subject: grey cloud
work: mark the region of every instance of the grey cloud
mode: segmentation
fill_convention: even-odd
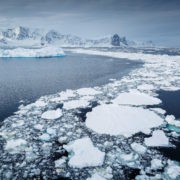
[[[179,19],[180,19],[180,0],[0,0],[0,27],[9,27],[19,25],[49,29],[53,28],[58,30],[63,33],[71,33],[86,37],[95,37],[114,33],[118,33],[126,36],[132,39],[143,40],[153,39],[152,40],[159,44],[164,44],[171,46],[180,46],[180,42],[176,40],[180,38],[180,34],[178,30],[180,27]]]

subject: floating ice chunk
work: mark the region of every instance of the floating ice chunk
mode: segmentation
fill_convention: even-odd
[[[67,90],[60,93],[61,100],[66,100],[70,98],[77,96],[75,95],[73,90]]]
[[[151,160],[151,169],[155,170],[163,168],[163,165],[161,160],[159,159],[155,159]]]
[[[33,127],[38,130],[42,130],[43,129],[43,125],[39,124],[37,124]]]
[[[64,157],[61,158],[55,161],[55,167],[58,168],[62,168],[62,167],[66,162],[66,158]]]
[[[58,102],[57,103],[62,101],[69,100],[67,99],[77,96],[75,95],[73,90],[65,90],[67,91],[63,91],[59,93],[59,96],[55,97],[50,99],[50,101],[54,102]]]
[[[135,142],[131,144],[131,148],[136,152],[140,154],[144,154],[146,152],[147,148],[142,145]]]
[[[169,140],[168,138],[162,130],[157,130],[153,132],[152,137],[146,138],[145,139],[145,144],[148,146],[155,146],[153,147],[158,146],[168,146],[169,144]]]
[[[180,179],[180,166],[175,162],[168,160],[168,165],[166,169],[167,173],[167,174],[170,178],[175,179],[177,178],[178,180],[178,176]]]
[[[92,101],[94,98],[94,96],[86,95],[88,96],[85,96],[81,97],[81,100]]]
[[[107,180],[105,178],[101,176],[97,173],[93,174],[90,178],[87,178],[87,180]]]
[[[47,103],[45,103],[45,102],[41,100],[38,100],[33,104],[38,107],[43,107],[47,105]]]
[[[67,110],[79,108],[88,106],[89,105],[89,101],[84,99],[79,99],[81,100],[74,100],[66,102],[64,102],[64,104],[63,108]]]
[[[180,127],[180,121],[179,120],[175,120],[175,116],[171,115],[167,115],[165,119],[167,122],[167,123],[175,126]]]
[[[139,157],[137,156],[132,153],[127,154],[123,153],[120,155],[120,158],[124,161],[133,161]]]
[[[139,90],[151,90],[155,89],[153,85],[149,84],[144,84],[137,87]]]
[[[64,137],[60,137],[58,138],[58,142],[62,144],[67,142],[68,139],[65,135]]]
[[[73,152],[73,154],[70,158],[69,162],[68,162],[70,166],[74,167],[75,168],[79,168],[95,166],[100,166],[103,164],[105,153],[100,151],[98,148],[94,147],[90,139],[91,138],[86,137],[81,139],[76,140],[72,143],[67,144],[69,145],[62,146],[69,152]]]
[[[159,108],[151,108],[152,110],[160,114],[165,114],[167,112],[163,109]]]
[[[157,98],[151,96],[147,94],[138,92],[139,91],[133,91],[128,93],[124,92],[126,93],[121,93],[117,98],[113,100],[113,103],[117,104],[126,105],[153,105],[161,103],[161,100]]]
[[[156,175],[151,177],[147,175],[143,174],[144,175],[137,175],[135,178],[135,180],[162,180],[163,179],[161,175],[160,174],[156,174]]]
[[[12,127],[15,127],[13,128],[18,127],[24,125],[24,121],[23,120],[19,120],[12,124]]]
[[[153,112],[149,110],[138,107],[133,107],[121,106],[114,104],[106,105],[108,104],[104,104],[100,106],[98,106],[92,110],[92,112],[87,113],[86,126],[91,129],[101,134],[120,135],[122,135],[128,137],[138,132],[144,132],[146,133],[150,128],[159,126],[163,123],[163,119]]]
[[[63,56],[65,55],[62,49],[58,47],[51,46],[47,46],[49,47],[27,49],[23,48],[7,49],[0,49],[0,57],[54,57]]]
[[[47,128],[47,133],[51,135],[55,135],[56,134],[56,130],[52,128]]]
[[[40,140],[45,141],[49,141],[50,139],[50,138],[49,134],[46,133],[42,134],[39,138]]]
[[[23,139],[10,139],[12,140],[7,140],[7,142],[5,148],[7,150],[11,152],[9,153],[15,153],[21,151],[23,151],[25,148],[27,144],[27,141]]]
[[[41,115],[41,118],[51,120],[60,118],[62,116],[62,112],[61,109],[58,108],[57,110],[49,110],[45,112]]]
[[[78,89],[77,92],[78,94],[82,96],[87,95],[93,95],[91,96],[96,95],[101,93],[101,92],[96,90],[92,88],[80,88],[82,89]]]
[[[33,161],[39,157],[33,152],[33,148],[30,146],[31,147],[27,147],[25,151],[26,151],[26,161],[32,162]]]
[[[139,165],[138,158],[139,157],[138,154],[134,153],[133,152],[129,153],[120,152],[119,157],[118,157],[122,164],[126,165],[130,167],[137,167],[138,163]]]

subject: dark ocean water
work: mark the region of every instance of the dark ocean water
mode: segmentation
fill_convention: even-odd
[[[180,120],[180,91],[159,91],[158,93],[159,95],[159,97],[162,101],[162,105],[161,103],[160,107],[166,110],[166,115],[173,115],[178,119]],[[171,141],[172,144],[176,146],[174,147],[162,147],[158,149],[164,154],[164,155],[173,160],[179,161],[180,163],[180,138],[179,138]],[[170,125],[167,125],[167,128],[171,131],[175,131],[179,133],[180,133],[180,129],[178,127]]]
[[[158,94],[159,94],[159,98],[161,99],[163,103],[162,103],[161,107],[166,110],[167,113],[165,114],[169,115],[173,115],[177,118],[179,119],[180,117],[180,91],[159,91]]]
[[[34,101],[41,96],[56,93],[63,90],[70,89],[74,89],[84,87],[89,87],[98,85],[102,85],[108,82],[110,78],[120,78],[134,68],[140,67],[142,63],[123,59],[115,59],[107,57],[84,55],[73,54],[67,52],[67,56],[59,58],[0,58],[0,121],[9,116],[13,114],[17,109],[19,105],[19,101],[23,100],[27,103]]]

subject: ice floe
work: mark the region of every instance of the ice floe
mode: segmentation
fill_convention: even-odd
[[[161,108],[152,108],[150,109],[160,114],[165,114],[167,112],[163,109]]]
[[[169,146],[169,139],[162,130],[157,130],[153,132],[152,137],[146,138],[145,139],[145,144],[148,146],[154,146],[152,147],[159,146]]]
[[[11,49],[0,49],[0,57],[56,57],[63,56],[65,55],[63,51],[60,47],[56,47],[48,46],[49,47],[45,47],[34,49],[19,48]]]
[[[62,168],[62,167],[66,162],[67,159],[65,158],[67,157],[63,157],[55,161],[55,168]]]
[[[174,162],[170,160],[168,160],[168,165],[166,169],[167,173],[167,175],[170,176],[168,177],[172,179],[176,179],[180,178],[180,167],[177,162]]]
[[[162,160],[158,159],[154,159],[152,160],[151,161],[151,169],[155,170],[158,169],[162,169],[163,167]]]
[[[74,100],[66,102],[64,104],[63,108],[67,110],[69,110],[77,108],[84,107],[88,106],[89,102],[89,101],[85,99],[80,99],[82,100]]]
[[[44,101],[40,100],[38,100],[33,104],[38,107],[43,107],[47,105]]]
[[[98,91],[93,88],[80,88],[82,89],[78,89],[77,92],[78,94],[82,96],[85,95],[95,95],[103,93],[99,91]]]
[[[10,139],[12,140],[8,140],[6,144],[5,149],[9,151],[11,153],[16,153],[20,151],[23,151],[25,147],[27,144],[27,142],[23,139]]]
[[[34,128],[38,130],[42,130],[44,126],[40,124],[36,124],[35,126],[34,124]]]
[[[101,176],[97,173],[93,174],[90,178],[87,178],[87,180],[107,180],[105,178]]]
[[[41,115],[41,118],[51,120],[60,118],[62,116],[62,112],[61,109],[58,108],[57,110],[49,110],[45,112]]]
[[[179,120],[175,120],[175,116],[171,115],[167,115],[165,119],[167,122],[167,123],[175,126],[180,127],[180,121]]]
[[[42,134],[39,138],[40,140],[45,141],[49,141],[50,139],[50,138],[49,134],[46,133]]]
[[[156,88],[151,84],[144,84],[139,86],[138,85],[137,89],[142,90],[152,90]]]
[[[104,134],[117,135],[122,135],[126,137],[132,136],[134,134],[139,132],[143,132],[145,133],[150,130],[150,128],[156,127],[160,126],[163,122],[163,119],[153,112],[146,109],[134,107],[121,106],[114,104],[106,105],[108,104],[103,104],[93,109],[92,112],[87,113],[86,126],[91,129],[98,133]]]
[[[119,95],[115,100],[114,98],[113,103],[124,105],[153,105],[161,103],[161,100],[155,97],[153,97],[147,94],[138,92],[139,91],[130,91],[132,92],[128,92],[120,93]]]
[[[144,154],[147,150],[147,148],[142,145],[135,142],[131,144],[131,148],[136,152],[140,154]]]
[[[70,166],[78,168],[88,167],[95,166],[100,166],[103,164],[105,153],[100,151],[98,148],[94,147],[91,141],[88,137],[84,137],[86,138],[79,139],[63,147],[69,152],[73,152],[72,156],[70,158],[69,162],[68,162]]]
[[[74,91],[70,90],[65,90],[67,91],[63,91],[58,94],[60,96],[57,96],[53,98],[50,99],[51,102],[55,102],[58,103],[64,101],[65,101],[76,96]]]

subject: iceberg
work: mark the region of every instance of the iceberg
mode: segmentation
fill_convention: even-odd
[[[12,58],[13,57],[34,57],[38,58],[43,57],[60,57],[65,56],[65,54],[63,50],[61,48],[52,46],[46,46],[46,47],[30,49],[24,48],[5,49],[0,49],[0,57]]]

